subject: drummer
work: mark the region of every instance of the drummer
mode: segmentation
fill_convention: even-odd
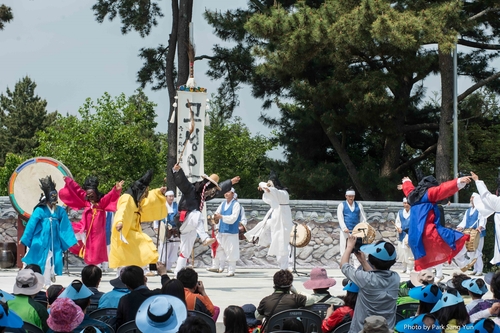
[[[407,242],[407,235],[409,230],[410,220],[410,206],[407,201],[407,198],[403,198],[403,208],[398,212],[395,223],[397,230],[399,234],[398,251],[398,261],[402,262],[403,268],[402,273],[412,272],[413,268],[413,261],[409,259],[413,258],[413,255],[409,246]],[[406,245],[405,242],[405,237],[406,239]]]
[[[223,273],[225,263],[227,260],[228,266],[228,270],[227,277],[232,277],[235,275],[236,261],[240,259],[239,242],[239,225],[242,219],[240,203],[235,198],[237,195],[234,188],[232,188],[224,194],[226,201],[221,202],[214,215],[214,218],[217,222],[219,226],[219,231],[216,237],[216,242],[211,246],[216,248],[212,266],[208,271]]]
[[[340,231],[340,252],[341,258],[344,253],[346,246],[346,241],[349,235],[357,224],[363,222],[367,222],[366,215],[364,211],[363,206],[355,200],[355,192],[353,188],[349,188],[345,193],[346,201],[342,202],[338,205],[337,212],[337,216],[339,223]]]
[[[483,267],[482,252],[484,244],[484,238],[486,234],[486,220],[474,206],[474,196],[480,196],[476,193],[473,193],[470,198],[470,206],[465,213],[461,222],[457,227],[457,230],[462,232],[465,229],[476,229],[480,233],[478,246],[475,252],[469,252],[467,253],[469,257],[476,260],[473,267],[473,272],[469,275],[477,275],[479,276],[483,274]],[[459,253],[455,258],[455,262],[461,267],[462,271],[466,271],[472,265],[472,261],[466,266],[465,251],[463,253]],[[471,237],[475,237],[472,234]]]

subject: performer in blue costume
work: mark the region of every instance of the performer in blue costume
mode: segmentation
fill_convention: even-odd
[[[408,233],[410,225],[410,206],[407,201],[407,198],[403,198],[403,205],[404,209],[402,209],[398,212],[395,223],[397,230],[399,234],[398,251],[398,261],[402,262],[403,268],[402,274],[403,273],[411,272],[413,268],[413,255],[409,246],[407,242],[407,237],[405,243],[405,238]]]
[[[175,199],[174,192],[170,190],[165,193],[167,200],[166,204],[167,210],[167,217],[161,221],[155,220],[153,223],[153,227],[155,232],[159,233],[159,243],[158,247],[159,257],[159,262],[166,263],[167,272],[171,272],[173,263],[177,261],[180,242],[179,233],[174,218],[178,211],[178,204],[173,200]]]
[[[25,264],[36,264],[40,266],[45,280],[45,285],[50,285],[51,281],[55,282],[55,275],[62,275],[63,263],[63,252],[77,243],[72,226],[65,209],[57,205],[58,198],[58,194],[51,176],[40,179],[40,187],[43,192],[39,202],[35,208],[33,213],[27,223],[24,233],[19,242],[30,248],[22,260]]]
[[[366,215],[363,208],[362,204],[355,201],[355,193],[354,189],[350,188],[346,191],[345,196],[346,200],[338,205],[337,210],[337,216],[339,223],[340,231],[340,242],[339,244],[341,257],[345,251],[347,238],[353,230],[355,226],[359,223],[363,222],[367,222]]]

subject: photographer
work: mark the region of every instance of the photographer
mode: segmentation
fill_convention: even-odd
[[[359,287],[358,297],[356,301],[355,310],[349,333],[357,333],[363,329],[363,322],[366,317],[374,315],[379,315],[385,317],[390,327],[394,327],[396,319],[395,315],[400,279],[399,275],[390,269],[396,260],[396,251],[394,246],[388,242],[382,241],[372,244],[361,246],[360,250],[356,249],[357,237],[351,235],[348,239],[345,253],[342,257],[340,263],[342,272],[345,276]],[[352,252],[355,254],[363,269],[357,269],[348,263]]]
[[[187,308],[189,310],[194,310],[202,312],[210,316],[216,321],[220,311],[218,307],[214,306],[212,302],[206,293],[202,281],[198,281],[198,274],[194,269],[190,268],[182,268],[177,274],[177,278],[184,286],[185,295]]]

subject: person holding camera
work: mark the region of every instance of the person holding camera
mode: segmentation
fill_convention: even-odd
[[[394,327],[396,320],[396,310],[400,279],[399,275],[395,272],[390,270],[396,261],[396,249],[391,243],[383,241],[371,244],[361,246],[359,250],[356,247],[357,237],[350,235],[347,241],[346,250],[340,261],[342,273],[351,281],[359,287],[358,296],[356,302],[354,314],[349,333],[359,333],[363,328],[363,323],[365,318],[373,315],[379,315],[385,317],[390,327]],[[350,253],[354,253],[363,268],[359,269],[349,264]]]
[[[213,305],[212,301],[207,294],[204,287],[203,282],[198,280],[198,273],[194,269],[187,267],[183,267],[177,274],[177,278],[184,286],[186,305],[188,310],[194,310],[199,311],[211,316],[216,322],[220,311],[219,307]]]

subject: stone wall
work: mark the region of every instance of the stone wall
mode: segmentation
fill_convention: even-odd
[[[318,266],[338,269],[340,260],[339,245],[339,229],[336,211],[339,201],[327,201],[291,200],[290,205],[294,222],[307,225],[311,230],[311,239],[308,245],[296,249],[297,261],[297,267],[308,268]],[[396,230],[392,222],[403,205],[399,202],[362,202],[369,222],[376,231],[376,240],[382,239],[397,244]],[[251,268],[276,267],[276,261],[274,257],[267,256],[267,248],[261,247],[245,241],[240,241],[240,259],[236,265]],[[8,197],[0,197],[0,242],[17,242],[17,214],[11,206]],[[240,199],[239,202],[244,206],[248,221],[247,228],[251,229],[264,217],[269,208],[262,200],[250,199]],[[461,220],[469,204],[453,204],[444,208],[446,223],[450,226],[457,225]],[[195,243],[194,254],[195,258],[194,267],[206,267],[211,264],[210,247],[201,246],[199,240]],[[142,223],[143,230],[156,242],[156,237],[151,223]],[[223,199],[216,199],[207,203],[207,213],[212,214]],[[79,220],[79,212],[70,211],[69,215],[71,220]],[[70,262],[74,264],[82,264],[75,258]]]

